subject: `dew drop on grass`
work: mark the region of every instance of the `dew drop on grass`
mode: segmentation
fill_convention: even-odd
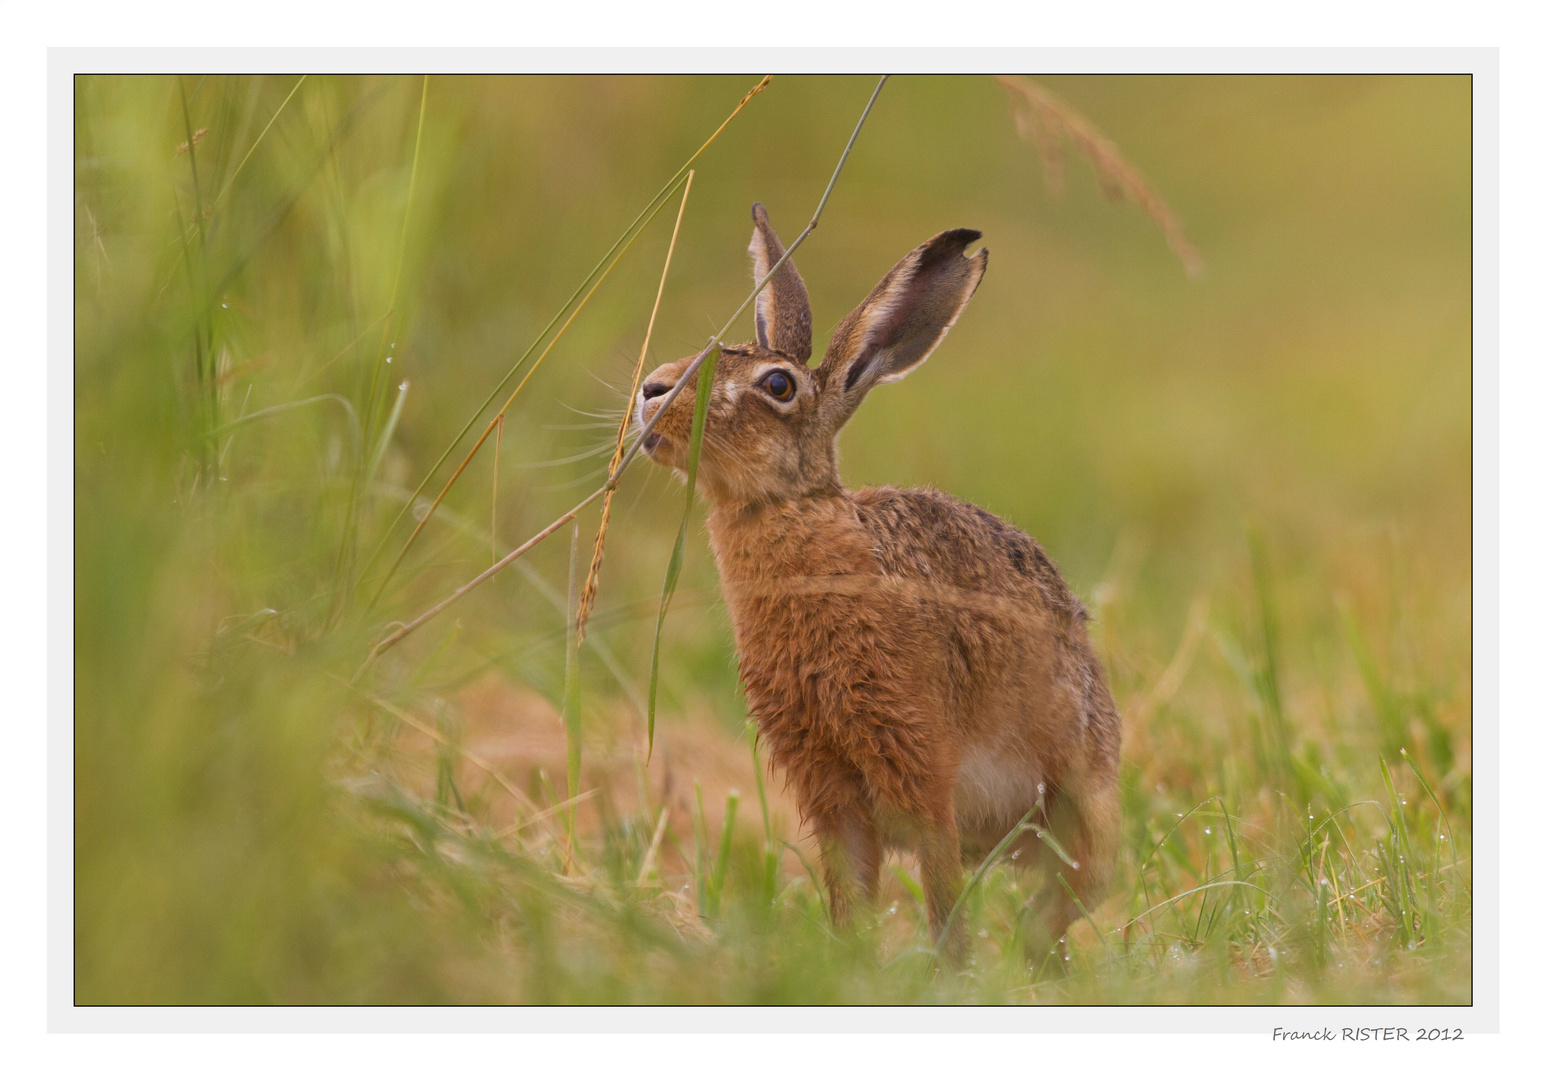
[[[982,939],[986,939],[988,936],[988,932],[986,929],[982,929],[977,932],[977,936]]]
[[[393,358],[390,356],[385,357],[385,363],[390,364]]]
[[[1205,835],[1211,835],[1211,827],[1209,827],[1204,829]]]

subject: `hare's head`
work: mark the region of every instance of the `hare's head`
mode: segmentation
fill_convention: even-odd
[[[835,437],[874,384],[897,381],[922,363],[946,334],[974,292],[987,266],[986,248],[967,258],[964,250],[982,234],[966,228],[939,233],[904,257],[836,328],[821,365],[811,370],[812,322],[807,291],[791,259],[786,261],[755,300],[756,341],[722,348],[709,399],[699,473],[711,496],[744,501],[796,497],[837,487]],[[644,449],[654,461],[680,470],[686,468],[695,388],[687,387],[645,441]],[[647,423],[658,409],[658,400],[675,386],[691,357],[658,367],[645,378],[634,405],[636,422]],[[760,203],[755,205],[751,246],[754,280],[761,280],[785,252]]]

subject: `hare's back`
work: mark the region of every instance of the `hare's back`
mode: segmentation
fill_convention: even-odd
[[[1041,546],[1033,538],[989,512],[934,489],[865,488],[853,494],[861,524],[870,537],[872,549],[882,572],[889,577],[914,580],[966,594],[1030,604],[1065,624],[1082,623],[1088,615]]]

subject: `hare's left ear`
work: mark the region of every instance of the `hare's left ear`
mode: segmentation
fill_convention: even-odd
[[[982,236],[978,230],[954,229],[933,237],[903,258],[837,328],[817,374],[838,423],[844,422],[875,384],[899,380],[926,360],[957,319],[978,286],[988,264],[986,248],[966,258],[964,249]]]
[[[808,293],[791,259],[786,261],[758,295],[755,307],[756,338],[761,347],[775,350],[803,364],[810,358],[812,343],[812,324]],[[761,203],[754,203],[752,210],[754,229],[749,249],[753,259],[754,282],[760,282],[786,251],[768,220],[765,208]]]

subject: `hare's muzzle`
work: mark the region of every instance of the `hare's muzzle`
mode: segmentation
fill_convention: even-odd
[[[648,423],[658,410],[658,405],[651,405],[651,402],[666,395],[672,388],[673,384],[652,380],[646,382],[640,389],[636,409],[636,418],[641,427]],[[658,431],[651,431],[642,439],[642,449],[653,458],[665,439]]]

